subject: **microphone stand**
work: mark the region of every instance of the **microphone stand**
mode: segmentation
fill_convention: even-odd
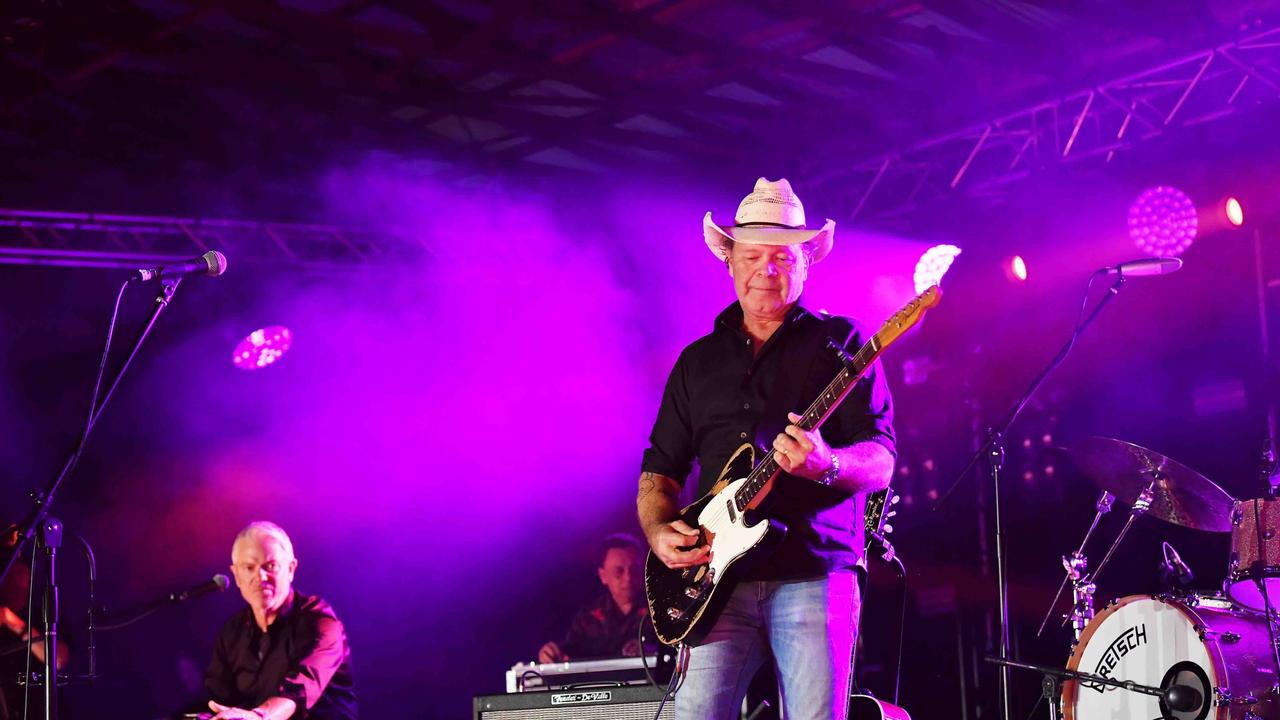
[[[44,597],[45,643],[46,650],[45,671],[46,720],[55,720],[57,678],[56,628],[57,596],[55,568],[56,550],[61,544],[62,524],[48,515],[59,487],[75,468],[89,436],[101,414],[164,308],[168,305],[182,278],[161,278],[161,288],[146,324],[134,343],[131,350],[100,401],[97,402],[97,386],[88,421],[78,443],[57,475],[43,492],[33,495],[33,506],[24,522],[19,526],[17,541],[0,572],[0,583],[6,577],[28,542],[39,532],[41,545],[46,549],[47,583]],[[99,380],[108,360],[111,333],[109,329],[107,347],[101,360]]]
[[[945,503],[968,472],[984,457],[988,459],[993,493],[995,532],[995,544],[1000,617],[999,660],[1009,660],[1009,641],[1008,579],[1005,560],[1003,522],[1001,511],[1000,475],[1005,455],[1004,439],[1010,427],[1047,377],[1065,358],[1079,336],[1118,293],[1126,280],[1123,272],[1117,269],[1117,278],[1106,294],[1083,321],[1078,323],[1071,336],[1048,365],[1032,382],[1000,424],[989,430],[987,440],[977,451],[947,491],[935,505],[935,511]],[[1001,663],[1000,682],[1001,718],[1010,720],[1011,714],[1009,691],[1009,666]]]
[[[57,717],[57,688],[58,684],[57,629],[58,597],[55,570],[56,553],[61,544],[63,528],[61,522],[55,518],[47,517],[41,526],[39,544],[45,550],[46,568],[46,580],[43,598],[44,638],[44,685],[45,717],[51,719]]]
[[[1042,697],[1048,702],[1050,709],[1050,720],[1058,720],[1060,711],[1055,702],[1059,684],[1064,680],[1073,680],[1107,686],[1156,697],[1168,702],[1170,694],[1170,689],[1145,685],[1130,681],[1124,681],[1085,672],[1022,663],[987,656],[985,661],[999,665],[1004,669],[1014,668],[1035,671],[1043,674],[1042,687]],[[1201,702],[1210,703],[1211,698],[1204,698]]]
[[[144,603],[135,605],[122,611],[107,613],[102,624],[98,625],[97,629],[103,631],[111,631],[120,629],[134,624],[165,607],[178,604],[217,590],[208,590],[194,595],[187,592],[174,592]]]

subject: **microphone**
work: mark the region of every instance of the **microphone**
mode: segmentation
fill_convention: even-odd
[[[131,276],[130,280],[144,282],[159,278],[163,279],[183,277],[189,275],[203,274],[215,277],[225,273],[227,266],[226,257],[220,252],[211,250],[198,258],[167,265],[140,269]]]
[[[1116,266],[1103,268],[1104,272],[1109,275],[1120,275],[1126,277],[1134,277],[1160,275],[1176,272],[1182,267],[1183,262],[1180,258],[1172,257],[1151,257],[1121,263]]]
[[[1163,568],[1166,574],[1171,577],[1180,585],[1184,586],[1190,584],[1194,578],[1191,570],[1180,557],[1172,545],[1167,542],[1162,542],[1162,550],[1164,557]]]
[[[1170,710],[1177,712],[1194,712],[1200,708],[1203,700],[1201,692],[1191,686],[1179,684],[1174,684],[1165,690],[1163,699]]]
[[[223,591],[229,586],[230,582],[227,576],[222,574],[215,574],[211,580],[191,588],[183,592],[171,593],[167,599],[170,603],[180,603],[186,600],[202,596],[217,591]]]

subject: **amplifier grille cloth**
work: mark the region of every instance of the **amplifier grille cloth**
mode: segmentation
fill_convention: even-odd
[[[653,720],[658,704],[655,700],[650,702],[589,706],[569,706],[512,710],[499,710],[483,712],[480,716],[485,720]],[[660,716],[661,720],[674,720],[674,702],[669,701],[665,706]]]

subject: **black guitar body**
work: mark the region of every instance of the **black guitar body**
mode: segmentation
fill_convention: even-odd
[[[651,550],[647,555],[645,569],[646,596],[657,636],[664,644],[673,645],[681,644],[698,645],[705,639],[720,611],[727,602],[737,579],[750,568],[754,561],[767,555],[781,543],[786,533],[786,525],[775,520],[753,518],[749,512],[741,521],[754,530],[763,531],[763,537],[752,546],[750,553],[731,560],[719,577],[712,577],[707,565],[681,569],[669,569]],[[708,504],[719,496],[710,493],[681,511],[680,519],[692,527],[699,528],[699,517]],[[699,544],[704,544],[712,538],[702,537]]]

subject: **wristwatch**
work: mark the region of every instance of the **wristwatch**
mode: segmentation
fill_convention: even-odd
[[[831,454],[831,467],[818,478],[817,482],[826,486],[832,486],[839,474],[840,470],[840,465],[838,456],[833,451]]]

